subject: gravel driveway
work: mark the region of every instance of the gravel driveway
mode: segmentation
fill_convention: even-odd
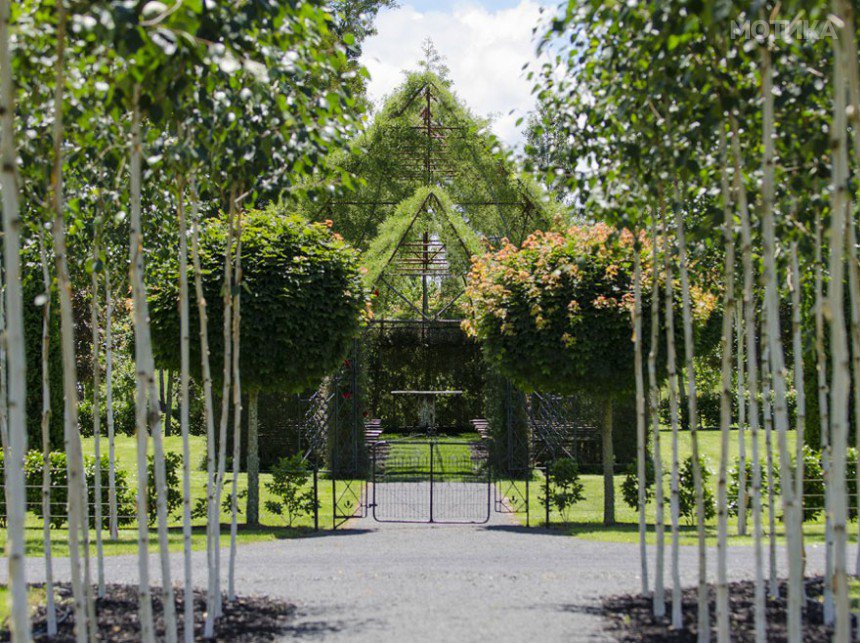
[[[636,545],[596,542],[558,535],[551,531],[521,528],[507,517],[494,513],[487,525],[405,525],[377,523],[371,518],[352,521],[342,529],[307,538],[246,545],[240,548],[236,590],[245,594],[266,594],[285,598],[299,606],[299,614],[287,639],[338,641],[569,641],[609,640],[598,612],[601,596],[638,591],[638,550]],[[122,556],[106,559],[106,575],[110,582],[136,582],[136,557]],[[752,547],[732,548],[731,576],[738,579],[751,577]],[[684,584],[695,583],[695,548],[683,547],[681,554]],[[204,585],[205,553],[195,552],[194,565],[199,585]],[[810,548],[809,572],[819,571],[822,548]],[[41,560],[31,560],[28,577],[37,581],[41,576]],[[56,560],[57,576],[68,578],[67,559]],[[181,573],[181,556],[174,556],[174,581]],[[156,583],[160,573],[154,557],[151,568]],[[709,552],[712,570],[715,553]]]

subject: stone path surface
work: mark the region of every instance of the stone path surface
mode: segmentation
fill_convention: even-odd
[[[306,538],[247,545],[240,547],[236,580],[238,593],[280,596],[298,605],[298,615],[286,639],[333,641],[464,641],[612,641],[598,612],[601,596],[639,591],[638,549],[636,545],[598,542],[563,536],[553,531],[521,528],[506,516],[495,514],[487,525],[406,525],[377,523],[371,518],[354,520],[340,530]],[[106,576],[110,582],[137,582],[136,557],[123,556],[106,559]],[[753,548],[739,547],[731,549],[731,579],[749,578],[752,574]],[[681,552],[684,585],[695,584],[696,549],[684,546]],[[200,584],[204,583],[205,553],[195,552],[194,569]],[[820,548],[809,549],[809,573],[819,571]],[[39,580],[41,562],[33,559],[28,566],[30,579]],[[56,560],[57,575],[63,579],[68,577],[68,560]],[[173,567],[175,580],[181,576],[181,556],[176,555]],[[157,561],[153,556],[151,568],[154,582],[159,578]],[[715,552],[710,550],[709,566],[713,572]]]

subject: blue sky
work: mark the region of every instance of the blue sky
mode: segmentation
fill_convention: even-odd
[[[556,7],[557,0],[400,0],[399,8],[381,11],[377,20],[378,34],[364,43],[362,61],[372,74],[369,92],[371,99],[378,104],[401,83],[404,70],[416,69],[424,39],[430,36],[449,67],[456,94],[478,115],[492,119],[494,132],[510,146],[516,147],[522,144],[522,128],[516,126],[517,119],[527,114],[534,106],[530,85],[522,70],[523,64],[537,64],[531,29],[541,20],[541,9]]]

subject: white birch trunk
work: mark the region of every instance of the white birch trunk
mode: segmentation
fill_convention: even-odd
[[[773,82],[770,52],[767,45],[762,48],[763,136],[762,224],[765,302],[772,383],[774,398],[774,422],[778,441],[783,509],[787,526],[786,535],[789,567],[787,631],[789,640],[795,643],[799,643],[802,636],[802,597],[804,592],[802,578],[802,556],[800,536],[794,529],[797,506],[787,438],[789,423],[787,404],[787,370],[785,366],[779,316],[779,292],[776,259],[776,237],[774,215],[775,193],[775,127]]]
[[[687,381],[687,398],[696,504],[698,560],[698,619],[697,638],[700,643],[704,643],[710,640],[710,601],[708,592],[706,558],[707,554],[704,504],[701,465],[698,443],[698,422],[697,395],[695,377],[693,324],[687,258],[685,228],[683,213],[681,209],[681,196],[676,180],[675,185],[675,229],[677,237],[679,260],[679,273],[681,285],[683,329],[685,349],[685,370]]]
[[[204,636],[210,638],[214,635],[214,612],[216,601],[215,596],[218,590],[216,586],[215,559],[215,549],[219,544],[219,536],[216,531],[218,524],[213,524],[212,509],[215,500],[215,435],[211,371],[209,359],[208,322],[205,297],[203,287],[199,246],[200,228],[199,199],[196,186],[192,184],[192,259],[199,319],[199,333],[201,349],[201,367],[204,396],[204,416],[207,434],[207,596],[207,616],[205,625]]]
[[[860,463],[860,430],[855,429],[860,426],[860,268],[858,264],[856,252],[857,240],[855,221],[849,220],[847,224],[849,255],[848,259],[851,314],[851,344],[853,399],[854,407],[855,445],[858,450],[858,463]],[[858,543],[857,557],[855,563],[855,575],[860,577],[860,543]],[[855,488],[860,490],[860,467],[855,467]],[[855,506],[860,517],[860,492],[855,499]],[[860,520],[858,520],[858,530],[860,530]]]
[[[180,427],[183,449],[183,529],[184,573],[184,612],[183,631],[185,643],[192,643],[194,638],[194,601],[192,567],[191,489],[191,457],[189,437],[189,423],[190,337],[190,323],[188,269],[187,226],[185,210],[185,180],[180,180],[177,196],[177,203],[180,241],[179,252],[180,336]]]
[[[229,416],[232,373],[232,292],[233,284],[232,265],[235,204],[235,190],[231,190],[229,209],[228,210],[227,237],[225,252],[223,291],[223,360],[221,411],[219,428],[218,459],[215,491],[216,493],[214,506],[210,508],[218,529],[220,542],[220,514],[222,499],[224,478],[226,470],[227,442],[226,438],[229,425]],[[220,547],[216,547],[214,551],[215,557],[215,568],[217,593],[215,597],[216,602],[215,617],[220,617],[222,613],[220,554]]]
[[[650,313],[651,317],[650,342],[648,358],[649,393],[649,409],[653,439],[653,456],[655,484],[655,533],[656,543],[654,592],[653,597],[653,611],[656,618],[663,618],[665,614],[664,561],[665,553],[665,541],[663,475],[659,418],[660,389],[656,371],[659,337],[659,314],[660,290],[658,256],[657,215],[655,211],[652,215],[652,280]]]
[[[860,426],[860,266],[858,268],[856,223],[849,218],[849,259],[849,282],[851,306],[851,321],[852,365],[854,404],[855,443],[858,453],[856,488],[860,490],[860,430],[855,429]],[[860,162],[860,64],[858,60],[857,43],[853,33],[844,32],[848,78],[850,109],[847,113],[848,121],[851,126],[853,134],[852,140],[855,163]],[[848,25],[855,25],[854,9],[851,3],[844,0],[839,0],[839,14]],[[855,575],[860,577],[860,541],[858,541],[858,548],[855,566]],[[860,514],[860,491],[855,500],[859,516]],[[856,175],[856,168],[849,167],[849,171]],[[860,520],[858,520],[858,531],[860,531]]]
[[[806,410],[803,363],[802,322],[801,296],[802,288],[802,281],[799,264],[797,243],[793,242],[791,247],[792,293],[792,343],[794,363],[794,385],[796,393],[796,405],[795,492],[796,509],[793,528],[800,541],[802,554],[801,577],[800,590],[802,594],[802,603],[806,602],[805,586],[803,579],[805,572],[806,552],[803,543],[804,503],[804,440]]]
[[[69,277],[63,199],[63,168],[62,143],[64,134],[63,125],[65,36],[67,17],[65,6],[61,2],[57,7],[57,44],[53,114],[53,163],[51,181],[51,206],[54,218],[52,228],[58,292],[61,315],[61,333],[64,392],[64,436],[67,458],[68,490],[68,529],[77,641],[82,643],[92,636],[90,630],[95,628],[94,604],[91,593],[89,566],[88,512],[83,460],[78,421],[78,400],[71,281]],[[81,551],[83,555],[83,572],[81,568]]]
[[[26,367],[23,331],[23,311],[20,262],[20,233],[22,224],[19,212],[17,176],[17,154],[15,144],[15,93],[12,76],[10,45],[10,31],[11,9],[9,0],[0,0],[0,158],[0,185],[2,189],[3,215],[3,258],[7,281],[6,296],[7,319],[6,326],[8,395],[7,416],[8,449],[5,460],[7,504],[7,538],[8,574],[11,597],[10,630],[14,641],[29,641],[31,637],[26,578],[24,525],[26,517],[25,479],[23,467],[27,444],[26,419]]]
[[[105,388],[106,418],[108,438],[108,487],[109,521],[110,539],[118,540],[118,517],[116,487],[115,440],[115,426],[113,408],[113,348],[112,325],[113,308],[109,265],[105,262],[105,297],[106,301],[105,324]]]
[[[20,265],[20,233],[22,224],[19,211],[17,177],[17,154],[15,144],[15,94],[12,75],[12,58],[10,50],[10,31],[11,9],[9,0],[0,0],[0,164],[0,185],[2,189],[3,215],[3,259],[7,282],[6,295],[6,328],[8,393],[7,398],[7,419],[8,449],[5,460],[6,491],[8,500],[7,538],[8,574],[11,597],[10,630],[14,641],[29,641],[31,637],[26,581],[24,524],[26,517],[25,481],[23,466],[27,445],[26,418],[26,364],[24,350],[23,324],[22,279]]]
[[[720,414],[721,428],[720,460],[718,480],[717,511],[718,524],[716,612],[717,618],[717,638],[722,643],[728,642],[731,638],[730,625],[729,590],[727,570],[728,566],[728,503],[727,482],[729,458],[729,443],[731,423],[732,327],[735,310],[734,294],[735,288],[734,278],[735,262],[734,224],[728,177],[725,125],[720,123],[720,153],[722,164],[721,185],[724,213],[725,266],[724,273],[725,285],[722,337]]]
[[[833,566],[833,538],[832,525],[830,472],[831,452],[829,436],[829,389],[827,377],[827,357],[825,348],[824,303],[822,265],[822,231],[821,216],[817,212],[815,226],[815,343],[821,453],[825,492],[825,574],[823,607],[825,624],[832,625],[835,619],[835,607],[832,588]]]
[[[162,429],[162,418],[156,381],[152,348],[146,287],[144,279],[144,243],[141,218],[141,168],[142,146],[138,100],[139,86],[135,90],[132,142],[132,173],[138,172],[132,179],[130,233],[131,253],[130,257],[134,314],[135,358],[139,391],[138,414],[143,416],[143,427],[138,426],[138,430],[150,428],[153,442],[153,458],[156,492],[157,531],[159,546],[162,585],[161,589],[165,636],[167,643],[174,643],[177,639],[176,611],[171,577],[168,533],[167,492]]]
[[[743,323],[743,303],[740,299],[736,304],[736,333],[737,361],[736,365],[737,375],[738,442],[739,455],[738,460],[738,522],[737,531],[739,536],[747,536],[747,505],[749,501],[747,473],[746,438],[746,398],[744,334]]]
[[[637,434],[637,466],[638,488],[638,521],[641,589],[643,594],[647,595],[650,590],[648,571],[646,536],[646,431],[645,398],[643,374],[642,341],[642,312],[641,257],[639,248],[634,248],[634,302],[633,321],[634,359],[636,394]]]
[[[94,234],[93,263],[91,275],[91,297],[90,314],[92,350],[93,422],[94,450],[94,492],[95,504],[94,509],[97,564],[97,591],[100,598],[105,596],[104,558],[103,541],[101,458],[100,371],[100,341],[98,303],[99,295],[99,276],[96,270],[96,263],[99,251],[98,230]]]
[[[846,226],[850,218],[849,173],[847,151],[846,90],[846,59],[845,44],[853,35],[853,25],[849,26],[843,21],[837,25],[838,37],[833,39],[834,57],[834,110],[831,128],[833,168],[832,179],[832,207],[830,237],[830,279],[828,291],[828,307],[824,314],[829,314],[832,364],[830,417],[831,427],[830,438],[832,450],[831,472],[833,531],[833,588],[836,612],[835,641],[847,641],[850,637],[850,609],[847,582],[847,539],[846,456],[848,425],[848,402],[850,382],[850,366],[843,305],[845,245]],[[840,16],[839,0],[833,0],[833,13]]]
[[[734,114],[730,112],[729,117],[732,135],[731,143],[734,175],[733,187],[740,217],[742,258],[744,278],[743,293],[744,331],[746,346],[748,416],[752,449],[752,483],[751,504],[754,526],[754,602],[755,640],[760,643],[766,641],[766,613],[762,531],[761,484],[762,480],[759,430],[760,415],[758,397],[759,382],[758,355],[756,340],[755,306],[754,293],[755,272],[752,255],[752,230],[746,190],[742,170],[742,157],[738,124]]]
[[[148,474],[147,464],[149,407],[147,397],[147,377],[141,343],[137,336],[141,327],[146,323],[142,308],[139,304],[142,262],[139,256],[142,252],[140,224],[142,163],[142,148],[140,126],[140,116],[138,104],[140,89],[135,86],[131,131],[130,184],[131,194],[130,275],[134,298],[135,355],[136,371],[136,419],[138,486],[137,495],[138,547],[139,599],[139,615],[141,627],[141,640],[145,643],[154,643],[155,639],[150,584],[148,547],[149,543],[147,496]]]
[[[679,534],[680,508],[679,483],[679,447],[678,443],[679,425],[679,416],[678,399],[679,391],[674,323],[674,283],[671,250],[664,226],[663,232],[665,246],[664,250],[665,264],[665,307],[667,350],[668,391],[672,434],[672,464],[670,488],[671,492],[670,502],[672,547],[671,551],[673,584],[671,625],[674,630],[683,628],[682,609],[682,594],[679,555],[680,551]]]
[[[236,598],[235,587],[235,568],[237,552],[238,506],[238,480],[240,468],[241,448],[241,419],[242,415],[241,396],[240,361],[240,333],[241,325],[240,302],[240,295],[242,279],[241,259],[242,243],[241,239],[242,229],[242,218],[240,213],[237,219],[235,269],[235,283],[232,290],[233,304],[232,333],[233,387],[233,451],[231,497],[231,533],[228,578],[228,599],[233,602]]]
[[[765,440],[768,518],[769,570],[769,595],[774,598],[779,597],[779,587],[777,573],[777,556],[775,480],[773,461],[773,442],[772,438],[773,428],[771,375],[770,368],[770,351],[766,319],[763,319],[761,332],[762,340],[762,397]]]
[[[43,518],[43,543],[45,563],[46,621],[46,631],[49,636],[55,636],[57,632],[57,621],[54,591],[51,528],[51,454],[50,431],[51,408],[50,373],[50,332],[52,284],[43,231],[39,226],[39,248],[45,298],[43,310],[41,346],[42,394],[41,432],[43,461],[41,494]]]

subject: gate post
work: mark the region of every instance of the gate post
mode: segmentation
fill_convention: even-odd
[[[550,526],[550,467],[551,466],[547,465],[545,471],[545,526],[548,527]]]
[[[532,474],[532,470],[528,468],[525,481],[525,494],[526,516],[526,524],[527,528],[530,527],[530,511],[529,488],[529,480]]]
[[[430,466],[430,507],[429,505],[430,513],[430,523],[434,522],[433,509],[434,476],[434,443],[430,441],[429,445],[430,451],[430,456],[429,460]]]
[[[314,531],[319,531],[319,498],[318,475],[318,467],[314,465],[313,472],[313,483],[314,505]]]

